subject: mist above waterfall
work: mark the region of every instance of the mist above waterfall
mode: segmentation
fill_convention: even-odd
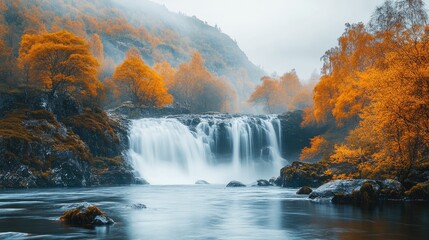
[[[212,183],[225,183],[233,179],[245,182],[252,182],[259,178],[268,178],[278,175],[278,170],[286,161],[280,156],[281,150],[280,123],[276,116],[257,117],[251,116],[237,116],[216,115],[210,116],[191,117],[178,119],[174,118],[143,119],[132,121],[129,156],[135,168],[141,176],[153,184],[193,184],[196,180],[203,179]]]

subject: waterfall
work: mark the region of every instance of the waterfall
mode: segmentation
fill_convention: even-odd
[[[279,119],[274,116],[264,116],[260,117],[252,116],[206,115],[200,116],[191,116],[172,118],[147,118],[133,121],[130,133],[130,146],[129,155],[136,171],[152,184],[191,184],[200,179],[213,183],[225,183],[232,179],[248,182],[252,182],[259,178],[269,178],[278,174],[279,169],[283,166],[285,161],[281,156],[281,127]]]

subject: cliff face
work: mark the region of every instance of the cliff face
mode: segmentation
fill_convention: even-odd
[[[101,109],[84,109],[72,98],[66,95],[58,96],[50,96],[46,94],[37,94],[37,98],[19,93],[13,94],[1,94],[0,125],[0,188],[62,187],[78,187],[105,184],[125,184],[134,182],[134,177],[123,155],[123,151],[127,149],[126,130],[117,122],[109,118]]]

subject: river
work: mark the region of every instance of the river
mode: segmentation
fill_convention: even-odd
[[[133,186],[83,188],[23,190],[8,190],[0,192],[0,239],[153,239],[426,239],[429,234],[429,207],[424,203],[390,202],[372,209],[361,209],[356,207],[326,203],[315,203],[308,200],[306,196],[295,195],[296,190],[274,187],[226,188],[222,185],[137,185]],[[70,203],[88,202],[95,204],[115,220],[115,224],[109,227],[102,227],[94,229],[88,229],[65,226],[57,220]],[[130,205],[139,203],[145,204],[147,209],[133,209]]]

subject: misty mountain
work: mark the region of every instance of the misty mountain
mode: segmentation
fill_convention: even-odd
[[[137,48],[147,64],[152,65],[158,62],[167,61],[175,68],[181,63],[189,61],[194,51],[199,51],[205,59],[206,67],[213,73],[229,82],[236,90],[241,99],[246,99],[264,72],[250,61],[234,40],[215,27],[209,25],[195,17],[191,17],[170,12],[166,7],[147,0],[134,1],[130,0],[89,0],[85,1],[69,0],[19,0],[15,1],[5,1],[7,9],[0,9],[5,18],[5,23],[7,28],[6,41],[16,56],[19,48],[20,37],[25,33],[51,32],[66,29],[90,41],[96,33],[103,44],[104,58],[103,67],[104,77],[109,76],[113,71],[115,66],[123,60],[126,51],[131,48]]]

